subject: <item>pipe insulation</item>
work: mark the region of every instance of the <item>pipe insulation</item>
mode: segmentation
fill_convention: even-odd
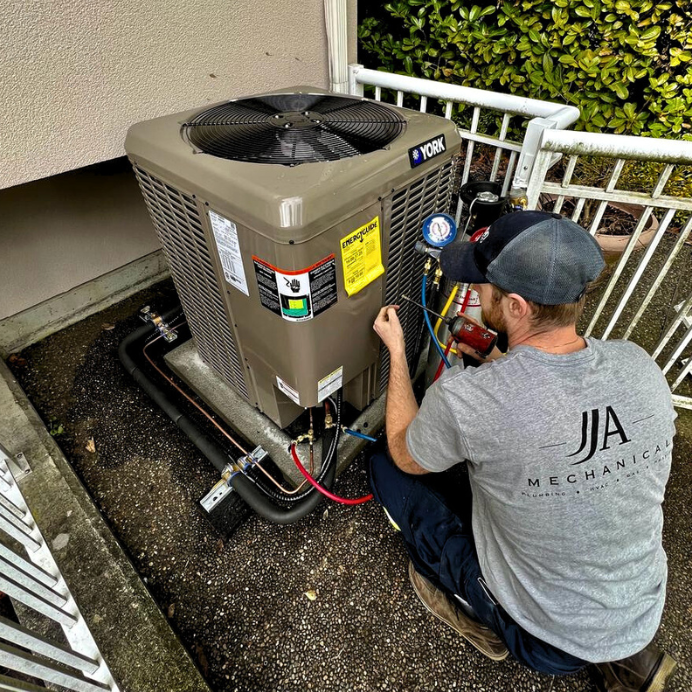
[[[148,338],[155,335],[156,327],[152,324],[145,324],[129,334],[119,345],[118,354],[122,364],[137,383],[190,440],[204,456],[219,472],[223,473],[230,459],[227,453],[215,442],[203,434],[198,428],[140,368],[133,355],[136,349],[141,349]],[[291,524],[303,518],[313,511],[322,500],[322,495],[314,490],[304,499],[288,508],[275,504],[257,485],[253,479],[241,473],[235,473],[231,480],[231,485],[254,511],[266,519],[278,524]],[[326,431],[323,436],[323,484],[330,489],[336,476],[336,445],[331,431]],[[161,315],[163,320],[170,325],[181,313],[180,306]]]

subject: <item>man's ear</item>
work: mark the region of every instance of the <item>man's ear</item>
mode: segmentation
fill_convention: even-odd
[[[522,319],[532,311],[527,301],[521,296],[515,293],[511,293],[507,295],[507,309],[511,317],[516,320]]]

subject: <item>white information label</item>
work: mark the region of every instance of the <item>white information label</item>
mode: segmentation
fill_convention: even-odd
[[[248,287],[244,270],[238,237],[236,224],[210,209],[209,217],[218,250],[226,281],[249,297]]]
[[[293,401],[300,406],[299,393],[280,378],[277,375],[276,379],[279,390],[285,394]]]
[[[343,375],[343,366],[340,367],[325,377],[318,381],[318,401],[322,401],[342,387]]]

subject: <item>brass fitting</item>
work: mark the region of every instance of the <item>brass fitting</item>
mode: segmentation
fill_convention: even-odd
[[[311,446],[314,442],[314,431],[312,428],[305,434],[301,435],[296,438],[295,443],[299,444],[307,440]]]
[[[432,259],[429,255],[425,263],[423,272],[426,277],[432,267]]]
[[[243,468],[239,464],[232,462],[227,465],[224,470],[221,477],[221,482],[228,482],[233,474],[238,472],[242,472]]]
[[[324,427],[325,429],[329,429],[335,426],[332,415],[329,412],[325,417],[324,423]]]
[[[440,266],[438,265],[435,271],[435,275],[434,277],[433,284],[435,287],[439,287],[440,282],[442,275],[442,271]]]
[[[510,191],[510,206],[515,209],[527,210],[526,209],[528,205],[528,201],[525,190],[515,188]]]

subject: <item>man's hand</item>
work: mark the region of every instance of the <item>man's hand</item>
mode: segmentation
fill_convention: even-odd
[[[399,305],[389,305],[381,309],[373,325],[374,329],[390,352],[390,362],[385,419],[389,452],[396,465],[406,473],[417,474],[429,473],[426,469],[417,464],[408,451],[405,437],[407,428],[417,413],[418,407],[414,396],[406,358],[404,334],[397,313]]]
[[[398,304],[382,307],[374,323],[373,327],[376,332],[390,352],[391,356],[405,354],[405,340],[402,328],[397,314]]]

